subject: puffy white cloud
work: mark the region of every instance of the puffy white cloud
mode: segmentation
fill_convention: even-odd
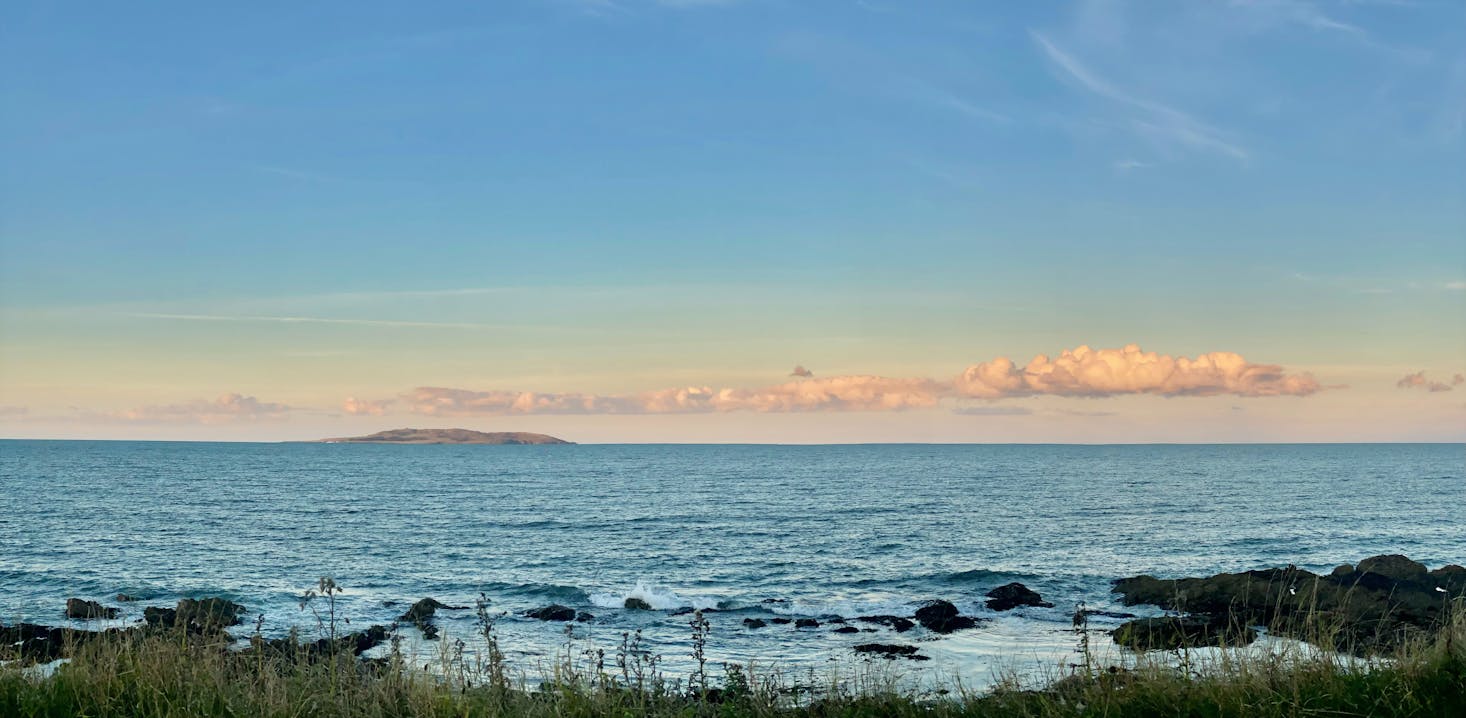
[[[1396,382],[1397,388],[1406,389],[1421,389],[1433,393],[1451,391],[1454,386],[1466,383],[1466,377],[1459,373],[1454,375],[1450,383],[1428,379],[1425,375],[1425,370],[1408,374]]]
[[[1232,352],[1211,352],[1192,359],[1143,351],[1133,344],[1120,349],[1095,349],[1085,346],[1063,351],[1056,359],[1040,354],[1020,369],[1010,358],[1000,357],[967,368],[952,384],[957,395],[990,400],[1037,395],[1100,397],[1128,394],[1154,394],[1164,396],[1206,396],[1228,394],[1253,397],[1272,396],[1305,396],[1323,389],[1309,373],[1288,374],[1279,365],[1255,364]]]
[[[374,400],[362,400],[355,397],[348,397],[343,403],[342,408],[343,412],[352,415],[379,416],[385,415],[390,407],[394,403],[392,399]]]
[[[260,401],[254,397],[229,392],[212,401],[201,399],[178,404],[146,406],[112,414],[113,418],[133,422],[187,423],[216,424],[284,418],[293,408],[284,404]]]

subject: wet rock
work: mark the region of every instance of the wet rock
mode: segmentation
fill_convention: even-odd
[[[587,612],[581,611],[577,611],[575,619],[576,622],[585,623],[595,621],[595,616]]]
[[[889,659],[902,657],[914,660],[928,660],[928,657],[920,655],[916,646],[873,643],[855,645],[854,650],[858,653],[876,655]]]
[[[782,617],[777,617],[769,619],[769,623],[778,624],[782,625],[791,623],[793,619]]]
[[[118,593],[114,599],[118,602],[135,602],[140,599],[138,597],[124,593]]]
[[[388,626],[374,625],[365,630],[338,637],[334,643],[328,638],[323,638],[307,643],[298,643],[289,638],[280,638],[268,639],[257,636],[251,637],[248,652],[264,653],[289,662],[313,662],[325,657],[347,653],[358,656],[386,641],[391,636]]]
[[[441,603],[432,598],[423,598],[413,604],[408,610],[398,617],[398,620],[414,623],[433,619],[438,609],[448,610],[466,610],[467,606],[453,606]]]
[[[1233,626],[1203,617],[1160,617],[1129,621],[1112,632],[1113,639],[1118,644],[1134,650],[1176,650],[1207,646],[1244,646],[1254,641],[1258,635],[1251,627]]]
[[[577,612],[573,609],[557,604],[554,604],[541,608],[524,611],[522,615],[528,618],[544,621],[569,622],[576,620]]]
[[[961,616],[959,610],[950,602],[943,600],[935,600],[928,602],[916,611],[914,617],[924,628],[935,633],[948,634],[958,630],[971,628],[977,626],[977,621],[971,617]]]
[[[790,601],[786,599],[766,598],[761,601],[761,603],[766,604],[788,604]]]
[[[845,634],[850,634],[859,633],[861,630],[853,626],[843,625],[834,629],[832,633]]]
[[[742,624],[749,629],[757,629],[767,627],[767,622],[761,619],[753,618],[744,618]]]
[[[1137,618],[1136,614],[1125,612],[1120,612],[1091,609],[1084,609],[1078,612],[1083,618],[1087,619],[1091,617],[1101,617],[1115,619],[1132,619]]]
[[[65,614],[67,618],[87,620],[102,619],[115,619],[118,614],[118,609],[106,607],[97,602],[73,598],[69,598],[66,603]]]
[[[1189,614],[1215,624],[1267,626],[1271,632],[1309,640],[1333,631],[1331,642],[1357,654],[1392,648],[1405,640],[1441,625],[1449,600],[1466,595],[1466,569],[1447,567],[1427,572],[1426,567],[1399,554],[1367,558],[1354,567],[1340,566],[1324,577],[1293,567],[1218,574],[1207,578],[1160,579],[1146,575],[1118,580],[1112,590],[1121,595],[1124,605],[1149,604]]]
[[[175,610],[175,625],[185,626],[190,630],[202,632],[216,632],[230,626],[241,624],[240,615],[248,611],[244,606],[222,598],[215,597],[202,599],[183,599],[179,601]]]
[[[623,604],[624,609],[649,611],[654,609],[649,603],[643,599],[635,597],[627,597]]]
[[[170,628],[176,626],[176,616],[177,612],[176,609],[156,607],[146,607],[144,610],[144,622],[148,625]]]
[[[818,628],[821,624],[817,619],[809,618],[800,618],[795,621],[795,628]]]
[[[876,615],[872,616],[859,616],[855,620],[868,623],[887,626],[899,633],[903,633],[914,628],[916,624],[909,619],[902,617],[890,615]]]
[[[1018,582],[1013,582],[993,589],[986,594],[988,598],[985,605],[990,609],[996,611],[1007,611],[1020,606],[1043,607],[1053,607],[1052,603],[1043,601],[1041,595]]]

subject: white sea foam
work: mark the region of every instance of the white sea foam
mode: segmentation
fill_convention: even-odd
[[[660,585],[649,584],[639,579],[630,591],[622,592],[611,591],[605,592],[594,592],[590,594],[590,602],[597,607],[608,608],[623,608],[627,599],[634,598],[643,600],[655,610],[673,610],[678,608],[689,607],[697,609],[708,609],[717,607],[717,599],[698,596],[690,598],[684,598],[671,589]]]

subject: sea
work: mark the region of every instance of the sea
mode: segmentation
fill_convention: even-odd
[[[670,678],[693,670],[691,608],[706,609],[708,672],[736,663],[776,673],[817,676],[866,666],[854,645],[875,642],[918,646],[926,661],[892,661],[899,670],[977,687],[1018,675],[1058,675],[1079,660],[1080,642],[1071,622],[1077,608],[1158,616],[1154,607],[1123,607],[1109,590],[1114,579],[1139,574],[1176,578],[1291,564],[1320,572],[1376,554],[1401,553],[1429,565],[1466,564],[1466,446],[1458,444],[1324,445],[602,445],[490,446],[0,440],[0,620],[100,627],[135,623],[146,606],[170,606],[183,597],[225,596],[249,608],[236,632],[312,636],[329,628],[325,602],[301,598],[327,576],[344,589],[335,604],[339,632],[389,623],[421,597],[463,607],[485,600],[511,669],[529,676],[570,655],[583,659],[601,649],[609,666],[622,642],[636,638]],[[474,610],[442,610],[435,641],[403,626],[399,648],[428,667],[483,654]],[[931,599],[945,599],[981,621],[978,627],[944,636],[849,622],[870,632],[836,633],[836,618],[911,613]],[[985,607],[986,591],[1019,581],[1055,605],[996,612]],[[117,621],[66,621],[62,606],[73,596],[121,608]],[[593,614],[594,620],[569,625],[525,618],[520,613],[552,603]],[[1090,649],[1116,650],[1103,632],[1124,619],[1095,615],[1089,624]],[[815,618],[820,627],[744,626],[748,619]],[[628,597],[645,600],[652,611],[625,609]]]

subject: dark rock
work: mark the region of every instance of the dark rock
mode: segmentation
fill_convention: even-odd
[[[861,630],[853,626],[843,625],[833,630],[833,633],[848,634],[859,633]]]
[[[887,626],[899,633],[905,632],[915,627],[915,623],[907,618],[889,615],[877,615],[873,616],[865,616],[857,617],[855,620],[868,623]]]
[[[627,597],[623,605],[625,609],[636,610],[642,610],[646,611],[653,610],[652,606],[648,602],[643,599],[634,597]]]
[[[986,594],[989,600],[985,604],[990,609],[996,611],[1007,611],[1020,606],[1043,607],[1053,607],[1052,603],[1043,601],[1041,595],[1018,582],[1014,582],[995,588]]]
[[[1090,609],[1085,609],[1079,612],[1084,618],[1095,617],[1095,616],[1116,619],[1130,619],[1137,618],[1136,614],[1125,612],[1119,612]]]
[[[215,597],[202,599],[183,599],[179,601],[176,608],[175,625],[185,626],[190,630],[202,632],[217,632],[229,626],[241,624],[240,615],[248,611],[244,606],[222,598]]]
[[[115,600],[119,602],[134,602],[138,600],[138,597],[124,593],[119,593],[115,596]]]
[[[847,622],[845,618],[838,616],[825,616],[821,618],[826,622],[824,623],[837,624],[843,624]]]
[[[575,619],[576,622],[585,623],[591,622],[595,620],[595,615],[582,611],[577,611]]]
[[[144,620],[146,624],[160,627],[171,628],[176,625],[176,616],[177,612],[176,609],[156,607],[146,607],[144,610]]]
[[[571,608],[556,604],[553,604],[542,608],[525,611],[521,614],[526,617],[543,621],[550,621],[567,622],[574,621],[577,617],[577,612]]]
[[[69,598],[66,603],[65,614],[67,618],[87,620],[100,619],[115,619],[118,614],[118,609],[106,607],[97,602],[84,600],[76,598]]]
[[[914,617],[923,627],[935,633],[948,634],[956,631],[975,627],[978,623],[974,618],[961,616],[959,610],[952,604],[944,600],[936,600],[928,602],[916,611]]]
[[[1125,605],[1149,604],[1195,616],[1215,625],[1266,625],[1271,632],[1307,640],[1332,631],[1332,644],[1357,653],[1393,648],[1405,640],[1441,625],[1448,601],[1466,595],[1466,569],[1443,568],[1433,572],[1401,555],[1366,558],[1354,567],[1340,566],[1324,577],[1293,566],[1170,581],[1142,575],[1117,581],[1112,590],[1120,594]]]
[[[753,629],[766,628],[767,624],[764,620],[755,618],[743,618],[743,624],[746,628]]]
[[[465,610],[467,606],[453,606],[441,603],[432,598],[424,598],[414,603],[406,612],[399,616],[397,620],[415,623],[434,618],[436,611],[440,609],[447,610]]]
[[[790,601],[787,599],[783,599],[767,598],[762,600],[762,603],[767,604],[788,604]]]
[[[795,628],[816,628],[821,625],[818,620],[811,618],[800,618],[795,621]]]
[[[898,657],[903,657],[914,660],[925,660],[929,658],[918,654],[919,649],[915,646],[873,643],[855,645],[854,650],[859,653],[878,655],[888,659],[894,659]]]
[[[1256,639],[1257,633],[1250,627],[1233,627],[1200,617],[1160,617],[1129,621],[1112,632],[1115,643],[1136,650],[1176,650],[1206,646],[1245,646]]]
[[[778,624],[782,625],[791,623],[793,619],[782,617],[777,617],[769,619],[769,623]]]

